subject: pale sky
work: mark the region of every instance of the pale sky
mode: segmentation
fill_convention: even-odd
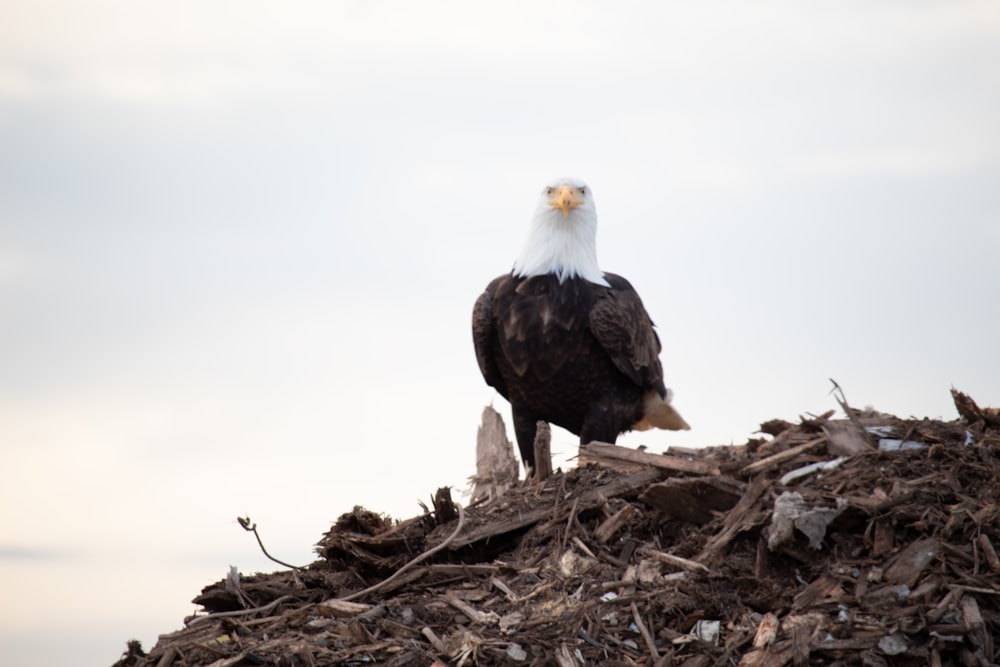
[[[483,405],[508,406],[479,376],[470,339],[471,305],[489,280],[509,269],[523,241],[537,193],[549,178],[574,175],[589,182],[599,210],[598,252],[602,267],[630,278],[660,329],[665,373],[692,431],[632,433],[618,442],[652,448],[743,443],[763,420],[835,409],[828,378],[837,379],[851,402],[906,416],[955,418],[948,390],[957,386],[983,404],[1000,405],[1000,120],[1000,5],[993,0],[800,2],[289,2],[8,0],[0,5],[0,591],[0,663],[30,667],[113,663],[133,636],[149,648],[197,608],[189,600],[235,565],[244,573],[276,570],[234,519],[249,514],[273,554],[300,565],[314,561],[312,547],[335,518],[357,504],[403,519],[415,515],[439,485],[462,491],[474,470],[476,430]],[[559,430],[553,444],[563,465],[575,452],[575,437]]]

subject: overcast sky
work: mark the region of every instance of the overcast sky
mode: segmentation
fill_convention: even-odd
[[[521,245],[538,191],[553,176],[581,176],[594,191],[599,214],[598,252],[602,267],[630,278],[660,329],[665,372],[691,432],[631,434],[618,442],[653,448],[743,443],[762,421],[833,409],[829,378],[837,379],[851,402],[906,416],[955,418],[948,391],[953,384],[984,404],[1000,405],[1000,6],[995,1],[701,2],[286,2],[9,0],[0,5],[0,591],[0,662],[24,667],[113,663],[132,636],[148,648],[196,609],[189,600],[235,565],[245,573],[275,570],[234,519],[249,513],[273,554],[300,565],[313,561],[312,546],[335,518],[356,504],[400,518],[413,516],[439,485],[462,491],[474,470],[476,430],[483,405],[507,406],[480,378],[471,343],[471,305],[489,280],[509,269]],[[559,431],[553,444],[562,463],[575,454],[575,438]]]

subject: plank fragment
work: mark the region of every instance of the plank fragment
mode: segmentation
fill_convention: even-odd
[[[593,442],[579,446],[579,454],[581,463],[595,463],[613,467],[617,463],[628,463],[645,465],[667,470],[702,475],[720,475],[721,473],[717,465],[701,460],[661,454],[656,454],[599,442]]]

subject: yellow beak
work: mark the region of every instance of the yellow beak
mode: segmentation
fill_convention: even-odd
[[[568,185],[564,185],[559,187],[554,197],[549,200],[549,205],[562,210],[564,217],[568,216],[570,209],[574,209],[580,205],[581,201],[577,194],[576,189]]]

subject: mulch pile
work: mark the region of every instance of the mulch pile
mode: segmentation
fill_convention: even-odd
[[[761,436],[741,445],[657,454],[596,443],[581,448],[579,467],[536,481],[519,482],[464,509],[453,503],[448,489],[439,490],[426,514],[399,522],[359,507],[341,516],[316,547],[321,558],[306,568],[227,579],[208,586],[194,599],[206,612],[187,619],[184,629],[161,636],[148,655],[136,641],[114,666],[191,667],[370,665],[437,667],[471,665],[653,665],[775,667],[782,665],[995,665],[1000,660],[1000,416],[953,391],[961,419],[949,422],[900,418],[843,405],[847,419],[811,415],[794,424],[776,420],[761,424]]]

